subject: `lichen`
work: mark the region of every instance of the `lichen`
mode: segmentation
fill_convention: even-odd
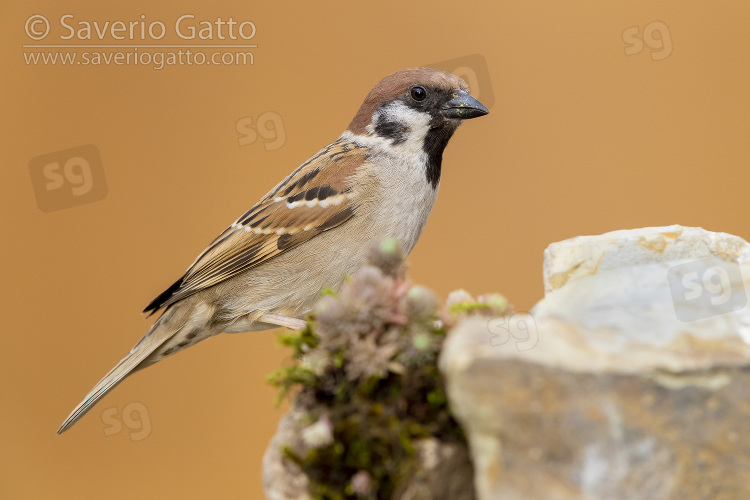
[[[284,448],[284,456],[298,465],[308,477],[311,497],[322,500],[391,498],[403,481],[416,473],[415,440],[432,437],[445,441],[465,441],[462,431],[449,412],[442,378],[437,367],[437,359],[445,337],[444,321],[438,321],[439,302],[431,291],[421,286],[414,286],[406,279],[402,254],[393,239],[372,247],[368,264],[355,273],[337,293],[326,293],[309,317],[307,327],[301,331],[283,334],[280,339],[283,345],[290,346],[301,361],[293,366],[280,369],[268,378],[280,389],[280,399],[293,390],[298,390],[294,405],[306,412],[300,440]],[[459,314],[465,314],[477,309],[507,309],[507,303],[496,295],[472,307],[462,306]]]
[[[447,329],[451,328],[462,318],[468,315],[479,315],[495,317],[506,316],[512,314],[513,310],[506,298],[502,295],[498,294],[492,294],[482,295],[475,299],[472,295],[462,289],[452,291],[449,295],[441,315],[441,320]]]

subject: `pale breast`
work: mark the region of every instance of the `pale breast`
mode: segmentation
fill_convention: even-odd
[[[228,331],[247,331],[252,325],[244,325],[238,318],[252,311],[260,310],[288,316],[300,317],[312,308],[326,288],[338,289],[347,275],[351,275],[366,262],[367,254],[371,245],[388,237],[396,238],[406,255],[413,249],[424,227],[438,192],[426,180],[424,163],[427,159],[421,151],[397,151],[384,145],[381,139],[353,136],[357,142],[362,142],[371,152],[368,157],[369,168],[362,169],[352,181],[352,192],[358,202],[355,215],[344,223],[276,256],[268,262],[253,268],[238,277],[206,291],[218,306],[217,317],[237,323]]]
[[[438,186],[434,187],[427,181],[425,170],[427,157],[421,147],[421,143],[408,141],[396,147],[383,138],[371,137],[357,137],[356,140],[366,145],[372,152],[372,182],[373,195],[366,198],[370,204],[371,222],[374,233],[381,237],[385,235],[397,239],[406,255],[412,250],[424,228],[437,196]]]

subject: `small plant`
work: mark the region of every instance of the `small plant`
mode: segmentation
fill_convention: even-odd
[[[355,273],[338,294],[329,291],[319,301],[305,329],[282,335],[281,343],[290,347],[301,361],[294,366],[282,368],[268,378],[280,390],[280,397],[299,388],[294,407],[304,409],[306,427],[300,430],[301,442],[283,449],[285,457],[299,465],[309,479],[311,497],[332,500],[393,497],[402,482],[416,472],[415,440],[434,436],[443,441],[465,441],[462,431],[449,412],[442,379],[437,367],[437,360],[445,335],[442,322],[438,321],[438,301],[430,290],[410,283],[405,277],[402,255],[394,240],[386,240],[371,250],[368,264]],[[496,312],[508,309],[503,297],[493,296],[492,305],[463,306],[459,313],[491,308]]]

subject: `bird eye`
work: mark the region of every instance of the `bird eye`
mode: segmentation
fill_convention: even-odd
[[[427,92],[423,87],[419,86],[415,86],[411,88],[410,93],[411,97],[416,101],[420,101],[424,100],[427,96]]]

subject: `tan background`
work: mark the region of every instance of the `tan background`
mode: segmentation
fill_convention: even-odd
[[[127,380],[68,433],[57,437],[54,431],[81,397],[133,346],[150,324],[138,312],[178,276],[213,237],[300,162],[339,135],[374,82],[394,70],[479,54],[485,59],[495,100],[490,116],[464,124],[446,151],[440,196],[427,228],[410,260],[412,278],[445,295],[452,289],[504,292],[520,310],[528,310],[542,295],[542,252],[549,243],[577,235],[677,223],[750,237],[748,212],[750,85],[748,58],[750,4],[739,0],[722,4],[642,1],[598,2],[403,3],[309,2],[305,7],[276,2],[133,2],[123,8],[73,0],[64,3],[28,2],[22,7],[0,6],[2,66],[2,174],[2,343],[0,369],[0,498],[261,498],[260,459],[283,408],[273,408],[274,392],[263,379],[289,355],[276,346],[273,332],[217,337]],[[163,20],[168,28],[181,14],[192,13],[199,19],[250,19],[257,25],[253,66],[108,67],[30,66],[24,63],[25,21],[36,13],[55,21],[68,12],[78,20]],[[28,165],[34,157],[93,143],[100,152],[108,190],[100,201],[48,212],[39,209]],[[269,151],[262,140],[241,147],[235,123],[266,111],[280,117],[286,137],[283,147]],[[113,423],[128,404],[149,428],[129,420],[119,432]],[[648,43],[639,54],[631,35],[657,21]],[[673,50],[660,49],[659,35]],[[168,35],[162,42],[184,42]]]

